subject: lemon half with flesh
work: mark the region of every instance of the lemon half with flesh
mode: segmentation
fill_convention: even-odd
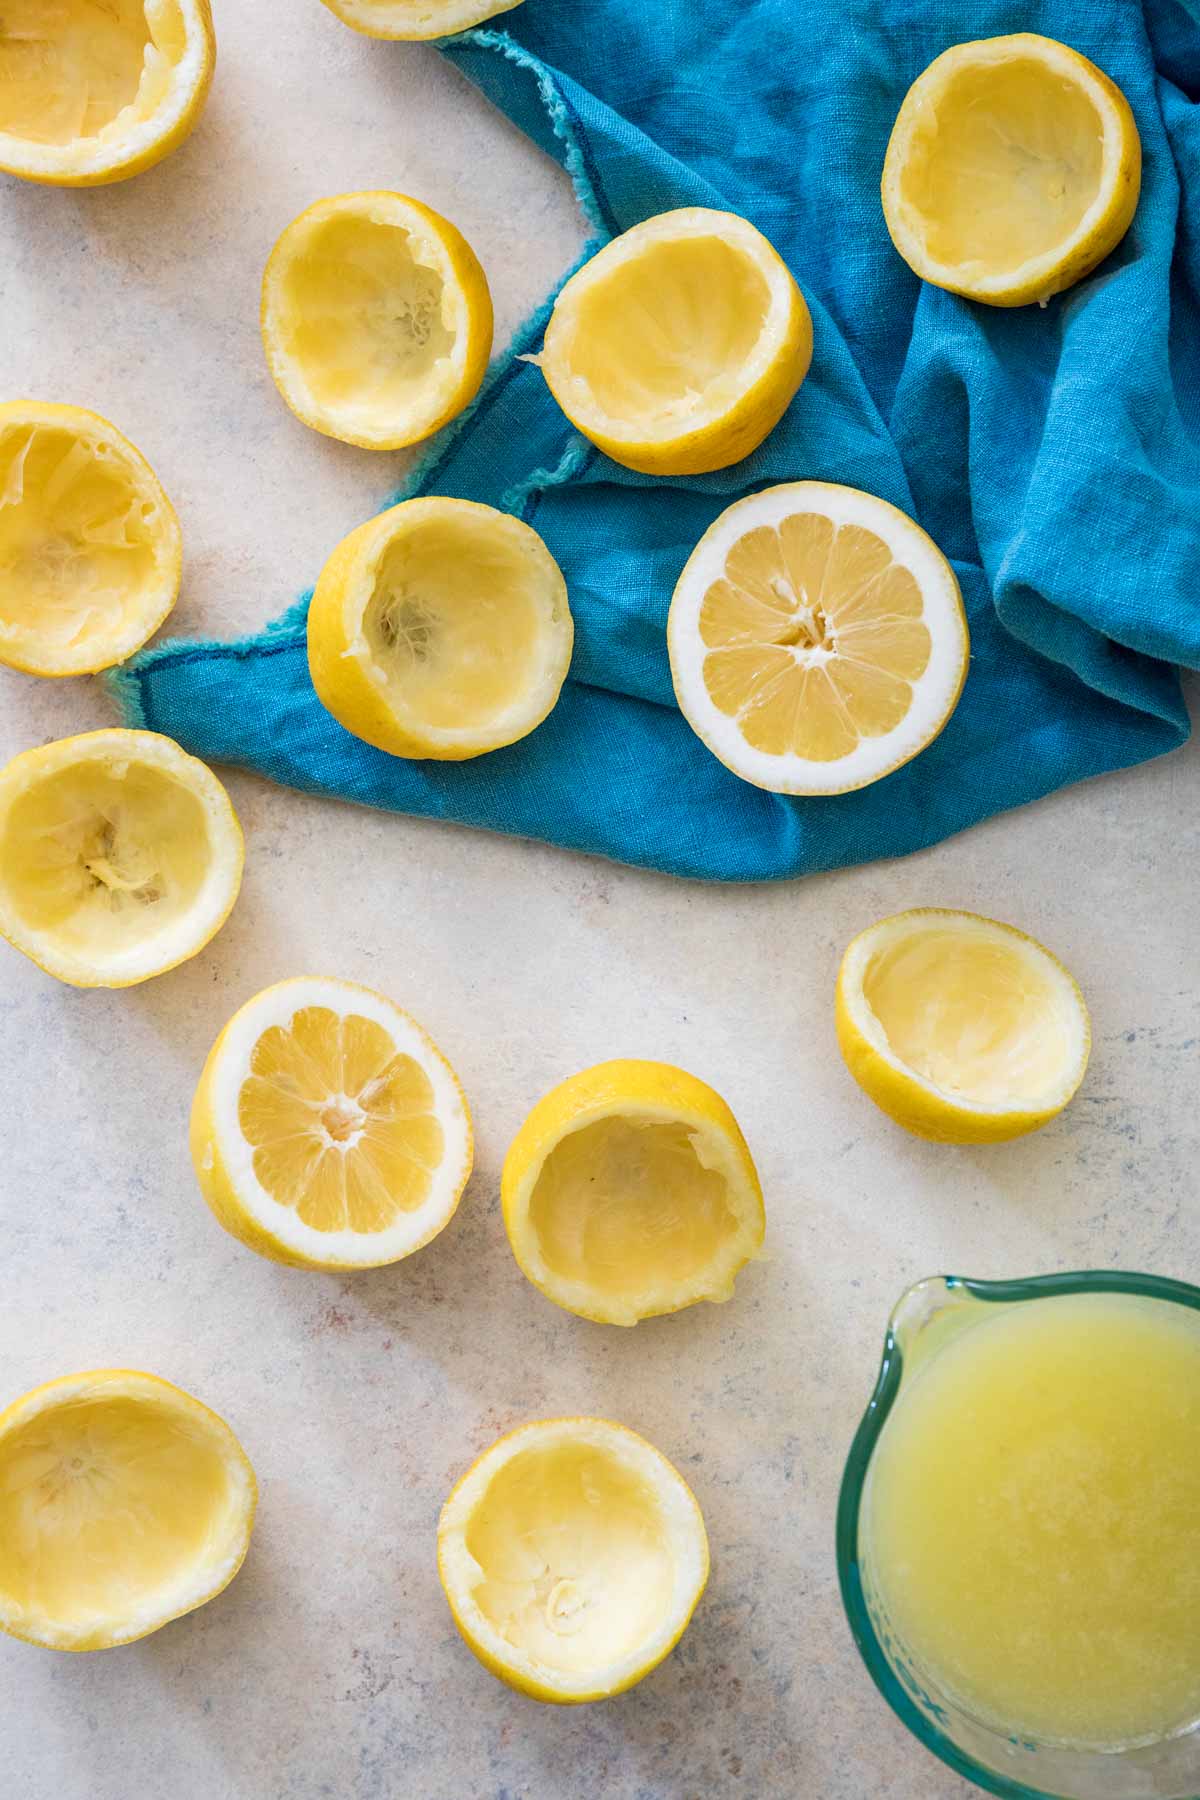
[[[0,934],[48,973],[78,987],[124,987],[146,980],[197,954],[224,923],[239,892],[244,856],[242,832],[227,793],[213,772],[170,739],[151,732],[113,728],[65,739],[19,754],[0,773]]]
[[[618,463],[652,475],[679,475],[722,469],[748,456],[778,423],[806,375],[812,355],[812,319],[795,280],[767,239],[746,220],[734,214],[691,207],[649,218],[607,245],[569,279],[557,297],[538,362],[559,406],[580,432]]]
[[[671,601],[667,645],[680,710],[711,751],[742,779],[774,792],[811,795],[840,793],[873,783],[916,755],[940,733],[957,703],[967,671],[970,644],[958,583],[946,558],[922,529],[891,504],[849,486],[805,481],[770,488],[731,505],[710,527],[685,565]]]
[[[884,919],[855,938],[845,952],[836,986],[836,1019],[839,1044],[850,1071],[869,1096],[892,1119],[921,1138],[951,1143],[976,1144],[1008,1140],[1044,1126],[1066,1106],[1083,1080],[1092,1041],[1087,1008],[1075,980],[1049,951],[1014,927],[967,912],[919,908]]]
[[[359,32],[372,37],[389,39],[424,40],[463,31],[520,4],[520,0],[324,0],[324,4],[343,22]]]
[[[0,26],[0,170],[37,182],[71,186],[99,185],[132,176],[162,159],[188,136],[201,113],[214,72],[216,46],[209,0],[36,0],[5,0]]]
[[[597,1418],[567,1418],[530,1423],[503,1438],[482,1455],[454,1489],[442,1510],[438,1531],[438,1570],[456,1624],[471,1650],[494,1675],[526,1695],[545,1702],[568,1704],[605,1699],[631,1688],[663,1660],[684,1633],[708,1579],[709,1551],[701,1510],[682,1476],[652,1445],[624,1427]]]
[[[473,1130],[462,1089],[448,1062],[416,1022],[388,999],[356,984],[325,977],[303,977],[282,982],[253,997],[226,1025],[208,1057],[194,1098],[190,1136],[193,1162],[202,1192],[220,1223],[249,1247],[272,1260],[301,1267],[353,1269],[395,1262],[419,1249],[441,1231],[455,1211],[472,1168]]]
[[[1038,34],[1022,33],[956,45],[934,60],[908,91],[891,134],[882,179],[883,209],[895,246],[917,275],[933,284],[993,305],[1012,307],[1046,299],[1080,280],[1113,250],[1133,220],[1140,192],[1141,150],[1137,127],[1125,96],[1103,72],[1074,49]]]
[[[90,1651],[130,1643],[206,1603],[224,1590],[240,1569],[249,1544],[258,1494],[253,1469],[232,1431],[215,1413],[165,1379],[137,1371],[107,1370],[61,1378],[39,1386],[0,1413],[0,1629],[34,1644],[63,1651]]]
[[[573,624],[563,575],[538,534],[523,522],[490,507],[459,499],[428,497],[405,501],[351,533],[334,552],[319,577],[308,615],[308,655],[313,684],[322,703],[347,731],[392,755],[460,761],[508,745],[529,734],[553,709],[568,671],[573,647]]]
[[[732,1295],[736,1274],[760,1252],[766,1228],[761,1187],[750,1152],[729,1106],[711,1087],[679,1068],[656,1062],[623,1060],[600,1064],[563,1082],[535,1106],[512,1142],[504,1164],[501,1189],[504,1221],[514,1256],[528,1279],[553,1302],[589,1320],[626,1326],[706,1300],[720,1303]]]
[[[178,519],[155,474],[140,452],[104,418],[80,408],[21,400],[0,405],[0,662],[38,676],[68,676],[95,672],[130,657],[158,629],[175,604],[181,580],[182,542]]]
[[[268,260],[263,281],[261,328],[269,369],[288,407],[307,425],[328,436],[368,449],[395,450],[425,439],[463,410],[476,394],[486,369],[493,338],[493,308],[486,278],[474,252],[453,224],[416,200],[390,191],[367,191],[331,197],[312,206],[284,230]]]

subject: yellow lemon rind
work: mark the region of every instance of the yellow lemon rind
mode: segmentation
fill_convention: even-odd
[[[428,41],[463,31],[516,7],[522,0],[439,0],[390,0],[390,5],[384,0],[322,0],[328,9],[344,24],[362,35],[383,40]],[[382,19],[385,12],[390,16],[386,22]]]
[[[214,76],[217,47],[210,0],[178,0],[187,30],[187,48],[172,77],[170,106],[157,108],[133,135],[132,143],[110,138],[107,154],[79,149],[78,145],[99,143],[112,129],[111,123],[97,139],[75,140],[69,145],[44,145],[0,130],[0,171],[40,185],[82,188],[113,184],[140,174],[166,158],[191,135],[203,111]]]
[[[485,272],[469,242],[449,220],[413,198],[390,190],[367,190],[327,197],[313,204],[288,225],[275,244],[264,270],[260,308],[260,326],[268,368],[282,399],[297,419],[322,435],[366,450],[395,451],[423,442],[464,411],[479,392],[491,353],[494,327],[493,304]],[[460,315],[456,354],[457,376],[391,429],[368,433],[348,424],[313,396],[298,363],[283,343],[287,307],[283,287],[289,263],[302,252],[303,240],[319,225],[354,212],[422,234],[439,252],[444,285],[458,298]]]
[[[289,1267],[340,1272],[388,1266],[416,1253],[442,1232],[457,1210],[474,1166],[474,1138],[470,1110],[459,1079],[442,1052],[416,1020],[385,997],[362,985],[327,977],[292,977],[260,992],[240,1008],[221,1031],[206,1060],[192,1103],[188,1141],[200,1191],[217,1221],[228,1233],[264,1258]],[[407,1233],[395,1225],[388,1234],[323,1233],[297,1219],[261,1187],[252,1170],[234,1170],[226,1145],[243,1142],[237,1122],[237,1093],[249,1064],[249,1051],[264,1029],[290,1018],[304,1005],[328,1005],[337,998],[403,1035],[403,1047],[418,1058],[439,1099],[438,1121],[457,1132],[457,1140],[448,1144],[442,1163],[447,1172],[437,1204],[428,1200],[418,1213],[428,1215],[418,1228]],[[365,1248],[381,1235],[392,1239],[387,1250]],[[330,1247],[335,1234],[341,1249]]]
[[[144,645],[164,623],[176,603],[182,579],[182,534],[177,514],[153,468],[137,447],[103,416],[75,406],[21,399],[0,404],[0,435],[10,428],[45,426],[70,432],[86,443],[102,442],[115,452],[158,512],[154,547],[160,576],[154,595],[140,607],[136,619],[125,632],[81,655],[55,654],[19,641],[19,634],[0,622],[0,663],[18,671],[43,678],[64,678],[97,673],[125,661]]]
[[[0,1588],[0,1631],[15,1639],[42,1648],[71,1653],[86,1653],[135,1643],[218,1597],[238,1575],[248,1551],[257,1508],[258,1486],[254,1470],[239,1440],[220,1415],[168,1380],[141,1370],[105,1369],[56,1378],[34,1388],[0,1411],[0,1440],[15,1427],[59,1404],[110,1390],[114,1397],[146,1395],[169,1405],[203,1427],[210,1441],[218,1446],[230,1477],[240,1488],[241,1505],[238,1530],[211,1580],[202,1583],[184,1603],[147,1621],[95,1625],[85,1632],[71,1634],[47,1619],[31,1620],[25,1610],[12,1607]]]
[[[736,1119],[725,1100],[708,1084],[674,1065],[620,1058],[588,1069],[563,1081],[536,1103],[513,1139],[504,1162],[501,1181],[502,1215],[510,1246],[521,1272],[543,1296],[564,1310],[595,1323],[632,1327],[643,1319],[668,1315],[704,1301],[720,1305],[732,1297],[737,1274],[761,1255],[765,1232],[765,1211],[758,1171]],[[571,1133],[613,1115],[664,1123],[682,1122],[704,1136],[707,1146],[719,1148],[719,1161],[740,1230],[721,1258],[669,1295],[655,1288],[616,1299],[599,1295],[585,1283],[569,1280],[551,1271],[540,1251],[528,1217],[532,1194],[549,1154]]]
[[[676,700],[689,725],[714,756],[741,779],[766,791],[814,797],[855,791],[873,784],[920,755],[940,734],[957,708],[970,665],[970,638],[960,586],[948,559],[924,530],[904,512],[878,497],[842,484],[802,480],[766,489],[731,504],[699,541],[679,577],[668,612],[668,651]],[[698,628],[699,613],[710,582],[719,577],[730,546],[757,524],[771,524],[810,506],[839,523],[859,523],[886,540],[897,561],[911,570],[914,560],[923,566],[927,581],[919,581],[926,602],[940,609],[939,625],[954,642],[955,662],[952,677],[936,689],[919,731],[910,724],[913,708],[886,738],[860,741],[895,748],[860,758],[857,751],[837,761],[815,762],[793,754],[773,755],[744,743],[732,722],[713,705],[701,676],[705,650]],[[923,680],[933,686],[933,658]]]
[[[318,579],[308,613],[307,640],[310,675],[320,703],[348,732],[385,753],[416,760],[462,761],[486,754],[521,740],[543,723],[557,703],[571,663],[574,631],[566,585],[559,568],[537,532],[520,520],[480,503],[428,495],[404,501],[350,533],[331,554]],[[470,515],[517,542],[547,577],[552,599],[555,652],[521,703],[504,717],[473,728],[438,729],[400,711],[376,676],[361,625],[379,558],[404,528],[436,518],[439,513]]]
[[[794,278],[768,240],[739,215],[702,208],[688,208],[647,219],[604,247],[567,281],[556,299],[538,363],[556,401],[575,428],[615,462],[636,472],[660,476],[677,476],[717,471],[741,461],[761,444],[789,408],[809,369],[813,344],[811,314]],[[585,384],[571,370],[569,353],[572,312],[593,281],[610,278],[613,267],[636,256],[641,246],[656,238],[716,235],[735,244],[751,258],[772,289],[771,307],[756,360],[761,365],[733,402],[717,413],[682,429],[647,435],[644,428],[609,417],[592,402]]]
[[[240,893],[245,855],[244,839],[238,817],[223,785],[205,763],[185,752],[174,740],[157,733],[132,728],[112,727],[63,739],[20,753],[0,770],[0,840],[12,805],[34,781],[84,760],[149,762],[177,778],[202,805],[210,832],[212,894],[206,908],[191,908],[192,933],[177,932],[178,943],[148,963],[102,973],[82,959],[58,953],[22,922],[8,896],[0,873],[0,936],[45,972],[66,984],[83,989],[118,989],[131,987],[170,971],[199,954],[223,927]]]
[[[661,1664],[681,1640],[703,1595],[710,1571],[710,1552],[702,1511],[684,1477],[655,1446],[625,1426],[596,1417],[574,1416],[530,1422],[504,1435],[478,1456],[452,1490],[440,1513],[437,1538],[438,1573],[455,1625],[467,1646],[486,1669],[511,1689],[545,1704],[568,1706],[604,1701],[629,1690]],[[572,1441],[599,1439],[610,1449],[618,1447],[655,1472],[657,1494],[665,1487],[678,1511],[679,1542],[695,1551],[694,1565],[675,1618],[649,1652],[635,1659],[615,1677],[598,1682],[592,1673],[574,1681],[519,1656],[502,1640],[471,1600],[468,1579],[474,1564],[463,1540],[478,1499],[485,1495],[489,1478],[513,1455],[546,1440],[551,1434],[569,1436]]]
[[[931,1142],[963,1146],[1005,1143],[1043,1128],[1066,1108],[1083,1082],[1090,1054],[1091,1030],[1087,1006],[1076,980],[1056,956],[1036,939],[1005,922],[957,909],[918,908],[881,920],[857,935],[846,948],[838,973],[835,994],[835,1024],[839,1048],[850,1074],[877,1107],[910,1134]],[[988,1106],[980,1102],[960,1100],[927,1080],[893,1054],[879,1030],[863,1013],[869,1010],[861,992],[861,980],[868,953],[882,931],[925,919],[972,922],[1020,943],[1051,973],[1077,1006],[1080,1029],[1079,1057],[1058,1091],[1040,1105]]]
[[[881,183],[882,204],[888,231],[899,254],[923,281],[996,308],[1013,308],[1046,301],[1088,276],[1121,242],[1134,218],[1140,195],[1142,156],[1140,138],[1131,108],[1123,92],[1099,67],[1069,46],[1032,32],[952,45],[929,65],[906,94],[889,140]],[[969,60],[996,59],[1024,52],[1053,62],[1066,78],[1087,92],[1104,124],[1105,181],[1100,195],[1066,243],[1010,272],[990,277],[965,278],[961,269],[930,256],[902,193],[902,176],[915,122],[952,71]]]

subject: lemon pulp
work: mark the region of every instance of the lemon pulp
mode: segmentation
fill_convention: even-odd
[[[286,348],[299,364],[308,387],[319,405],[371,433],[410,411],[453,348],[455,339],[442,317],[445,284],[441,271],[423,259],[422,248],[402,225],[358,214],[352,217],[334,215],[315,225],[303,254],[289,260],[281,281]]]
[[[560,1441],[526,1449],[504,1462],[489,1484],[466,1530],[466,1546],[480,1570],[473,1601],[504,1641],[549,1670],[579,1672],[620,1662],[653,1636],[670,1604],[675,1569],[667,1527],[656,1493],[642,1477],[597,1443]]]
[[[197,796],[165,770],[152,764],[89,760],[55,770],[16,796],[5,817],[0,853],[9,900],[26,928],[75,960],[104,967],[117,963],[126,952],[144,949],[149,939],[169,933],[189,911],[208,880],[211,850],[204,808]]]
[[[430,1079],[413,1057],[397,1051],[391,1035],[376,1021],[355,1013],[340,1015],[325,1007],[307,1006],[296,1012],[288,1024],[271,1026],[256,1041],[237,1102],[242,1133],[253,1148],[253,1170],[267,1193],[317,1232],[383,1232],[400,1214],[414,1211],[427,1200],[445,1147]]]
[[[109,0],[103,5],[87,0],[6,0],[0,32],[0,131],[39,144],[62,145],[97,136],[134,102],[148,115],[165,93],[170,65],[182,56],[187,38],[178,0]]]
[[[793,754],[817,763],[849,756],[862,738],[880,737],[897,728],[912,707],[913,685],[926,671],[932,648],[921,589],[911,572],[894,561],[888,545],[872,531],[853,522],[837,525],[821,513],[797,512],[774,525],[755,526],[730,546],[721,576],[709,586],[700,608],[699,631],[706,650],[702,666],[705,685],[717,710],[737,719],[742,737],[752,748],[774,755]]]
[[[1038,57],[1015,55],[1004,63],[963,63],[917,118],[901,178],[902,199],[922,219],[922,235],[929,254],[939,263],[1015,269],[1054,250],[1074,234],[1099,194],[1104,160],[1104,124],[1088,94]]]
[[[983,935],[933,922],[911,927],[895,939],[884,937],[862,970],[861,990],[893,1054],[925,1080],[965,1102],[1017,1107],[1041,1101],[1061,1084],[1062,1072],[1076,1061],[1079,1032],[1078,1008],[1046,957],[1027,951],[1020,936]]]
[[[982,1307],[978,1320],[932,1355],[897,1401],[875,1451],[864,1512],[864,1558],[891,1627],[918,1678],[931,1676],[971,1710],[1003,1731],[1111,1747],[1177,1730],[1200,1713],[1200,1330],[1195,1312],[1175,1304],[1133,1296],[1089,1294]]]
[[[669,1292],[701,1279],[743,1229],[730,1206],[726,1174],[706,1161],[704,1140],[686,1125],[617,1116],[590,1123],[562,1138],[544,1161],[529,1200],[529,1218],[544,1264],[557,1276],[617,1300],[648,1292]]]
[[[84,430],[25,415],[18,404],[12,421],[0,418],[0,658],[39,673],[82,673],[114,661],[140,644],[170,606],[177,583],[178,526],[149,469],[92,414]]]

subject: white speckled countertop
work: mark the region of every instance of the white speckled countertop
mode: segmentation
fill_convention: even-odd
[[[246,1569],[221,1599],[132,1648],[72,1659],[0,1639],[0,1789],[7,1800],[776,1800],[960,1800],[971,1791],[906,1738],[860,1669],[836,1596],[831,1525],[842,1460],[872,1382],[888,1306],[911,1279],[945,1269],[985,1276],[1118,1263],[1193,1278],[1200,1266],[1198,1053],[1200,750],[1060,795],[913,859],[770,889],[705,890],[532,845],[320,802],[231,776],[249,847],[244,894],[226,930],[189,966],[126,994],[76,993],[1,953],[0,1401],[56,1374],[116,1363],[150,1368],[189,1388],[229,1419],[259,1470],[263,1505]],[[282,225],[320,194],[388,184],[424,197],[463,227],[490,272],[503,336],[573,257],[583,235],[565,180],[429,50],[355,39],[314,0],[217,0],[222,63],[208,112],[194,140],[159,169],[119,187],[75,195],[0,179],[0,392],[83,403],[109,416],[149,455],[181,513],[187,550],[178,631],[223,634],[261,624],[313,578],[330,547],[396,485],[404,463],[323,441],[289,417],[264,371],[256,322],[259,271]],[[228,1013],[268,981],[322,970],[374,984],[416,1012],[459,1068],[477,1117],[478,1168],[456,1220],[432,1246],[397,1268],[346,1279],[276,1269],[224,1236],[196,1195],[186,1145],[186,1115],[201,1060]],[[564,1411],[597,1411],[637,1427],[681,1466],[705,1509],[714,1553],[712,1583],[681,1648],[623,1699],[570,1712],[538,1707],[496,1684],[457,1639],[435,1575],[434,1528],[442,1498],[471,1457],[515,1422]],[[498,1174],[506,1143],[533,1099],[569,1071],[616,1054],[667,1058],[695,1070],[729,1097],[757,1158],[767,1196],[769,1259],[742,1275],[734,1301],[620,1332],[574,1319],[545,1302],[516,1271],[498,1217]],[[923,1146],[893,1129],[852,1086],[833,1043],[832,982],[843,943],[876,916],[920,903],[960,905],[1013,919],[1055,948],[1076,973],[1093,1007],[1097,1049],[1085,1087],[1067,1116],[1036,1138],[986,1153]],[[0,755],[112,719],[92,683],[41,684],[0,670]]]

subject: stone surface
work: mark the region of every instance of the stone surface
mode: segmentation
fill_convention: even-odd
[[[866,1680],[842,1619],[833,1573],[832,1518],[843,1457],[872,1383],[888,1308],[908,1281],[943,1268],[990,1277],[1088,1265],[1141,1267],[1194,1278],[1200,1261],[1197,1209],[1198,751],[1072,791],[907,861],[769,889],[704,890],[530,845],[315,801],[231,776],[250,845],[244,894],[225,932],[191,965],[124,995],[73,993],[7,951],[0,958],[0,1107],[7,1126],[0,1184],[0,1398],[73,1369],[129,1363],[169,1375],[226,1415],[257,1465],[264,1497],[248,1565],[223,1598],[134,1648],[74,1659],[0,1640],[1,1787],[19,1800],[796,1800],[954,1800],[970,1791],[908,1739]],[[70,400],[104,411],[145,450],[180,508],[188,552],[178,630],[222,634],[262,623],[312,579],[329,548],[397,483],[404,463],[328,443],[291,420],[265,374],[256,324],[259,271],[278,230],[314,197],[359,186],[395,185],[450,213],[483,256],[506,332],[572,257],[583,235],[566,182],[428,50],[357,40],[313,0],[277,7],[222,0],[220,73],[202,129],[169,163],[128,185],[83,195],[0,184],[1,392]],[[191,1091],[207,1047],[233,1007],[269,981],[311,969],[377,985],[424,1020],[461,1072],[478,1121],[478,1170],[453,1226],[409,1264],[348,1280],[276,1269],[224,1236],[196,1196],[184,1138]],[[682,1646],[640,1689],[606,1706],[558,1712],[508,1694],[458,1642],[435,1577],[434,1530],[440,1502],[469,1459],[515,1422],[572,1410],[605,1413],[643,1431],[686,1472],[706,1512],[715,1557],[710,1589]],[[769,1210],[769,1258],[743,1275],[733,1302],[619,1332],[565,1316],[524,1283],[507,1250],[496,1197],[503,1150],[531,1101],[567,1072],[616,1053],[674,1059],[715,1083],[734,1105],[761,1167]],[[1036,1138],[988,1153],[932,1148],[903,1137],[851,1085],[833,1043],[831,988],[843,943],[877,916],[917,903],[957,904],[1013,919],[1063,955],[1092,1001],[1097,1049],[1085,1088],[1066,1117]],[[108,721],[105,699],[90,683],[45,684],[2,674],[0,754]]]

